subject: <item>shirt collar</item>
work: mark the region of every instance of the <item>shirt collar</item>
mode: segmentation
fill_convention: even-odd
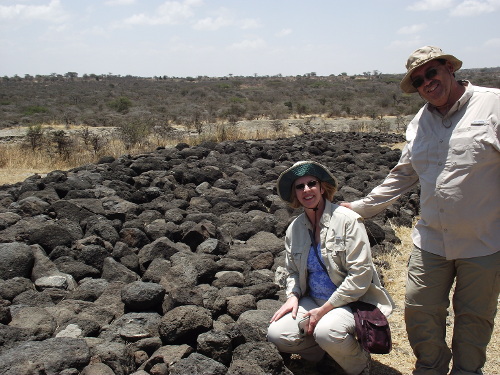
[[[427,103],[427,109],[431,112],[441,117],[449,117],[464,107],[467,102],[469,101],[473,94],[474,90],[473,86],[470,82],[465,80],[461,80],[460,82],[465,88],[465,90],[461,97],[456,101],[445,116],[441,115],[435,107],[429,103]]]

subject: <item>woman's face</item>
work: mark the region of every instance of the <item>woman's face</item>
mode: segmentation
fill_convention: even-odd
[[[320,185],[320,181],[314,176],[303,176],[294,181],[293,185],[293,189],[300,204],[306,208],[313,208],[317,206],[322,200],[322,190]]]

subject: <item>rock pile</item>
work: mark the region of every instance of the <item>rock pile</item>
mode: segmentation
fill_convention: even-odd
[[[341,187],[335,199],[349,201],[362,196],[381,181],[399,158],[400,152],[380,145],[402,141],[399,135],[347,133],[323,133],[278,140],[207,142],[193,147],[183,144],[136,156],[108,157],[93,165],[87,165],[67,171],[53,171],[44,177],[34,176],[21,183],[0,187],[0,374],[92,375],[97,374],[291,374],[277,350],[265,341],[268,321],[283,299],[283,293],[275,279],[275,271],[284,265],[284,233],[288,224],[297,213],[282,203],[276,194],[275,182],[281,172],[298,160],[311,159],[323,163],[334,171]],[[387,223],[388,219],[399,225],[409,225],[418,208],[418,196],[410,191],[391,209],[367,222],[375,260],[378,253],[390,250],[398,240]]]

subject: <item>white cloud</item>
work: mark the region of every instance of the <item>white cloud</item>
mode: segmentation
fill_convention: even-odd
[[[475,16],[487,13],[491,13],[496,11],[500,9],[500,0],[488,0],[484,1],[474,0],[466,0],[456,6],[451,12],[452,16],[460,17],[464,17]]]
[[[137,2],[135,1],[137,0],[109,0],[104,2],[105,5],[112,6],[131,5]]]
[[[255,38],[257,39],[247,39],[237,43],[232,44],[230,47],[232,49],[248,50],[249,49],[257,49],[266,46],[266,42],[263,39],[259,38]]]
[[[500,38],[495,38],[487,40],[484,44],[487,48],[488,47],[500,48]]]
[[[41,20],[53,22],[63,22],[67,17],[67,15],[62,8],[59,0],[51,0],[48,5],[27,5],[19,4],[7,6],[0,6],[0,19],[16,19],[37,20]]]
[[[419,48],[423,45],[423,41],[419,35],[415,35],[412,39],[400,40],[395,40],[390,43],[386,48],[387,49],[401,49],[405,51],[410,51],[413,45],[413,49]]]
[[[422,0],[416,2],[409,6],[408,7],[409,10],[416,11],[435,11],[449,8],[453,6],[453,4],[454,0]]]
[[[416,24],[414,25],[406,26],[401,28],[396,32],[399,34],[414,34],[423,30],[428,27],[427,26],[426,24]]]
[[[239,21],[238,22],[238,23],[241,29],[252,29],[259,28],[262,26],[259,20],[253,19],[244,19]]]
[[[224,27],[235,26],[241,29],[252,29],[257,28],[261,26],[259,21],[255,19],[247,18],[249,19],[238,19],[234,16],[232,11],[224,7],[223,7],[214,12],[215,15],[198,20],[193,26],[194,29],[199,30],[211,30],[211,31],[220,29]]]
[[[101,26],[94,26],[88,29],[85,29],[80,32],[81,35],[100,36],[104,36],[107,34],[107,30],[103,27]]]
[[[233,20],[220,16],[216,18],[209,17],[199,20],[193,25],[194,29],[199,30],[210,30],[212,31],[217,30],[223,27],[229,26],[233,24]]]
[[[278,33],[276,33],[277,38],[278,37],[284,37],[291,34],[292,33],[292,29],[288,28],[280,30]]]
[[[185,0],[183,1],[167,1],[158,7],[154,14],[148,15],[143,13],[134,15],[124,20],[124,24],[139,25],[153,25],[178,24],[185,20],[194,17],[194,7],[202,4],[203,0]]]

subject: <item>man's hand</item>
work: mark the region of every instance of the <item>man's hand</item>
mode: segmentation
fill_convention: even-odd
[[[343,202],[339,202],[339,205],[347,208],[352,209],[351,204],[352,203],[348,202],[342,201]]]

